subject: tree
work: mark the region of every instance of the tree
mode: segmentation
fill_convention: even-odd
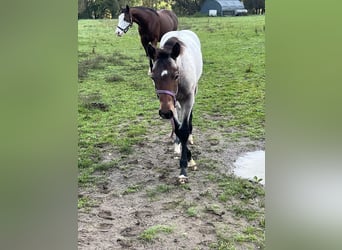
[[[173,10],[179,15],[192,15],[200,11],[201,6],[204,1],[205,0],[176,0],[174,5],[173,6]]]
[[[112,17],[117,16],[120,10],[119,7],[118,0],[78,0],[78,18],[94,18],[96,19],[105,17],[110,13]]]
[[[86,19],[93,18],[97,19],[100,18],[107,18],[109,11],[112,17],[112,18],[116,18],[120,12],[122,7],[123,9],[127,4],[130,6],[143,6],[152,8],[157,9],[169,9],[175,11],[177,15],[192,15],[200,11],[201,6],[204,0],[78,0],[78,18],[82,18]],[[266,1],[264,0],[245,0],[248,1]]]

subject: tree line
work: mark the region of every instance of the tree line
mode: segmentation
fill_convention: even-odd
[[[178,15],[182,16],[188,15],[192,15],[199,12],[201,8],[201,6],[205,0],[127,0],[78,0],[78,19],[89,19],[112,18],[116,18],[120,12],[123,7],[127,4],[130,6],[143,6],[150,7],[156,9],[169,9],[174,11]],[[252,14],[256,14],[261,8],[263,13],[265,12],[265,0],[242,0],[246,9]]]

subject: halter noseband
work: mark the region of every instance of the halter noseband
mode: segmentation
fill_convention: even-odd
[[[119,26],[116,27],[125,33],[127,32],[132,25],[132,23],[131,23],[125,28],[124,29]]]
[[[162,94],[166,94],[172,96],[174,100],[174,105],[176,105],[176,93],[173,92],[168,90],[159,90],[157,89],[156,91],[157,95]]]

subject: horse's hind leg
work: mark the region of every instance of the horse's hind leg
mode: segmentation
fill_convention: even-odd
[[[195,161],[193,160],[192,155],[190,150],[188,149],[187,157],[188,163],[188,167],[192,169],[191,170],[195,171],[196,169],[197,171],[197,165]]]

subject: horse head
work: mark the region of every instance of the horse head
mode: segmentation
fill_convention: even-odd
[[[181,52],[181,48],[180,41],[175,41],[172,39],[171,44],[167,44],[163,49],[156,48],[149,44],[148,47],[148,55],[151,59],[153,63],[152,69],[150,75],[152,79],[155,86],[157,96],[158,96],[160,103],[159,115],[165,119],[172,119],[175,113],[176,97],[178,92],[179,74],[179,70],[176,61]]]
[[[122,9],[120,14],[118,17],[118,24],[115,32],[118,36],[122,36],[123,34],[127,32],[132,25],[133,24],[132,15],[130,11],[130,9],[128,5],[125,6],[127,7]]]

